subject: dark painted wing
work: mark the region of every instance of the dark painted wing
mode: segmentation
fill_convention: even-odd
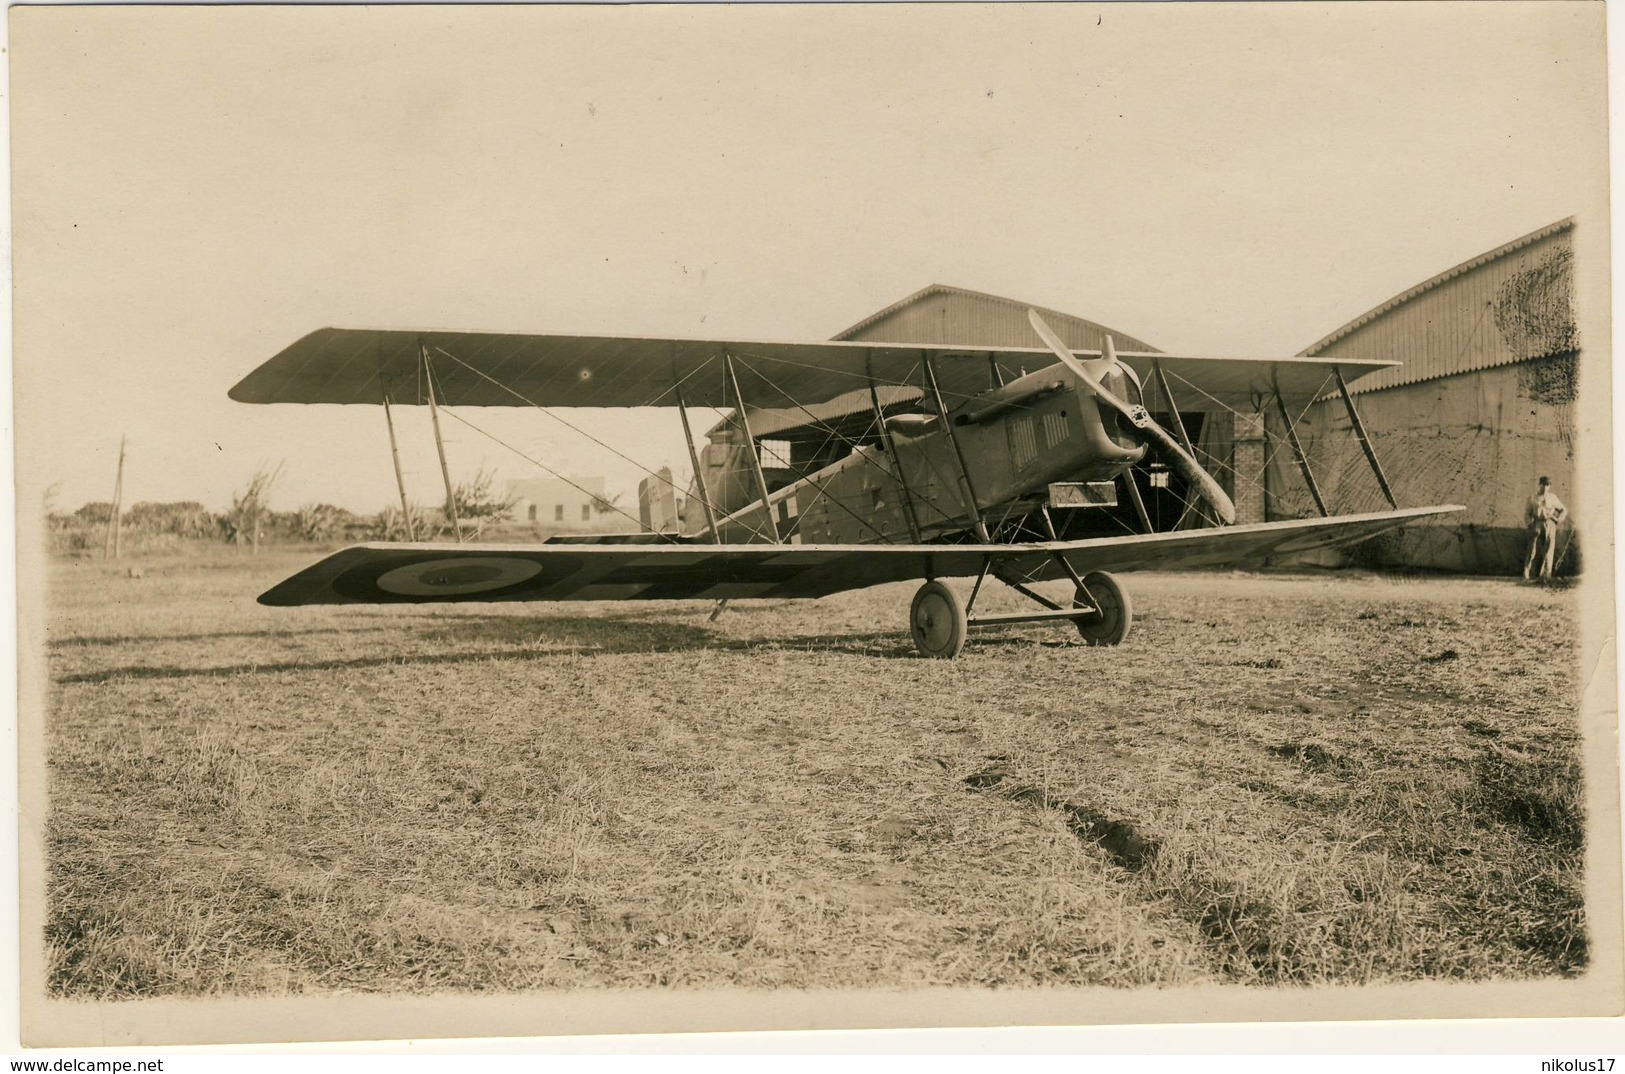
[[[733,356],[743,394],[751,407],[800,409],[867,387],[870,369],[880,384],[921,385],[923,357],[933,356],[942,390],[951,405],[989,389],[988,357],[1008,369],[1035,372],[1056,361],[1045,347],[988,347],[835,341],[798,343],[657,338],[323,328],[300,339],[244,377],[228,394],[246,403],[367,404],[426,404],[419,344],[428,349],[440,404],[452,406],[675,407],[674,383],[681,380],[687,405],[732,407],[725,385],[722,355]],[[1332,367],[1341,366],[1348,381],[1394,364],[1384,361],[1316,358],[1206,358],[1124,353],[1118,356],[1144,377],[1156,359],[1173,381],[1183,407],[1202,410],[1219,405],[1251,409],[1255,398],[1279,388],[1289,404],[1301,404],[1329,390]],[[1073,351],[1084,361],[1099,357],[1099,351]]]
[[[511,546],[433,545],[362,545],[341,550],[279,584],[258,598],[263,605],[360,604],[512,601],[812,598],[882,583],[930,577],[961,577],[977,574],[990,556],[1003,574],[1028,581],[1065,577],[1054,556],[1061,553],[1077,571],[1146,569],[1230,564],[1355,541],[1424,517],[1462,510],[1450,505],[1343,517],[1030,545],[533,545]]]

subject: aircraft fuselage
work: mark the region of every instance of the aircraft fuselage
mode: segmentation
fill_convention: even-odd
[[[771,494],[766,511],[759,497],[717,521],[721,542],[731,544],[778,539],[791,543],[900,543],[914,540],[911,511],[921,540],[929,541],[973,529],[973,519],[991,519],[1019,501],[1041,495],[1051,482],[1108,480],[1140,460],[1146,449],[1120,428],[1117,413],[1103,408],[1078,378],[1058,364],[967,399],[950,402],[946,421],[938,414],[900,415],[887,420],[895,458],[883,442],[861,447],[828,466]],[[687,535],[696,540],[710,539],[704,527]]]

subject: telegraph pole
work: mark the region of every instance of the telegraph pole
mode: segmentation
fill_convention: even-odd
[[[121,436],[111,510],[104,550],[104,558],[121,558],[122,479],[126,450],[126,437]]]

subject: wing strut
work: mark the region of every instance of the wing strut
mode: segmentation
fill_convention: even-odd
[[[708,530],[713,542],[720,544],[721,540],[714,511],[699,458],[694,446],[686,404],[682,391],[681,380],[676,379],[674,388],[688,452],[695,477],[696,486],[704,511]]]
[[[1306,455],[1297,434],[1293,420],[1280,394],[1276,391],[1275,396],[1278,411],[1284,423],[1287,436],[1295,458],[1319,513],[1323,517],[1328,517],[1329,513],[1318,485],[1313,475]]]
[[[1366,431],[1341,371],[1340,367],[1334,366],[1333,372],[1353,429],[1370,465],[1383,495],[1392,508],[1397,509],[1397,502]]]
[[[447,513],[452,521],[458,544],[463,542],[462,531],[456,509],[454,489],[450,477],[439,418],[439,412],[428,348],[419,338],[419,346],[427,391],[427,398],[439,461],[446,490]]]
[[[1186,452],[1195,458],[1196,450],[1184,423],[1167,377],[1159,360],[1153,360],[1152,371],[1155,383],[1167,405],[1173,428]],[[1180,529],[1185,519],[1194,511],[1201,523],[1207,519],[1205,502],[1198,497],[1194,502],[1186,498],[1182,512],[1172,528]]]
[[[884,449],[893,475],[899,486],[911,539],[916,544],[922,543],[921,532],[911,493],[907,485],[895,447],[894,440],[888,427],[879,400],[872,369],[872,354],[866,353],[866,369],[870,399]]]
[[[967,502],[966,506],[974,529],[981,543],[991,543],[989,534],[980,514],[974,489],[965,459],[941,393],[930,352],[923,354],[924,371],[936,406],[939,419],[948,436],[959,471]]]
[[[1155,528],[1150,517],[1146,506],[1133,475],[1132,467],[1120,475],[1130,501],[1143,527],[1143,531],[1147,533],[1155,532]]]
[[[387,426],[394,471],[401,501],[403,528],[409,542],[416,542],[415,531],[405,485],[398,445],[391,413],[391,397],[386,389],[383,399],[383,408]]]
[[[1154,360],[1152,368],[1157,385],[1169,407],[1171,421],[1182,446],[1194,459],[1196,452],[1180,414],[1175,400],[1159,360]]]
[[[715,514],[699,458],[694,445],[686,404],[682,390],[682,378],[678,377],[673,365],[674,389],[687,448],[694,474],[697,492],[701,500],[712,542],[716,544],[722,543]],[[715,604],[708,621],[715,622],[726,609],[728,602],[725,598]]]
[[[724,353],[724,359],[728,380],[731,386],[741,427],[761,501],[769,535],[774,543],[782,543],[770,498],[756,443],[750,428],[745,404],[739,387],[731,354]]]

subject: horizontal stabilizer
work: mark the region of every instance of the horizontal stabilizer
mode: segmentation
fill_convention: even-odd
[[[1066,576],[1055,556],[1059,553],[1075,571],[1157,569],[1235,564],[1358,541],[1409,522],[1462,510],[1453,505],[1366,514],[1061,542],[1015,545],[670,545],[559,544],[499,546],[408,544],[366,544],[340,550],[279,584],[258,598],[267,606],[514,601],[812,598],[877,584],[923,578],[974,576],[990,558],[1004,579],[1037,582]]]

